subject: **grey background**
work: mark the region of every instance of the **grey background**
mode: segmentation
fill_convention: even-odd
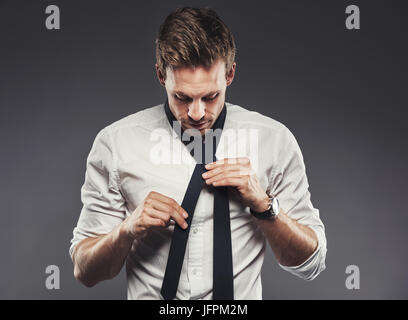
[[[303,152],[314,206],[320,209],[328,240],[327,268],[314,282],[306,282],[280,270],[269,248],[262,273],[264,299],[353,299],[408,299],[407,214],[405,205],[407,190],[406,108],[407,104],[407,23],[408,11],[406,1],[187,1],[2,1],[0,5],[0,253],[0,299],[126,298],[126,279],[123,271],[115,280],[102,282],[90,290],[73,279],[73,268],[68,252],[69,242],[81,208],[80,191],[84,178],[86,158],[97,132],[106,125],[127,115],[164,101],[165,93],[156,80],[154,70],[154,38],[160,24],[170,11],[182,4],[207,5],[215,8],[234,33],[238,50],[236,79],[228,91],[228,101],[260,112],[286,124],[296,137]],[[345,7],[350,4],[358,4],[361,11],[361,31],[348,31],[345,27]],[[61,8],[61,31],[48,31],[45,27],[45,6],[55,4]],[[345,288],[346,266],[352,264],[359,265],[361,274],[361,290],[350,291]],[[61,290],[45,289],[45,267],[53,263],[61,269]]]

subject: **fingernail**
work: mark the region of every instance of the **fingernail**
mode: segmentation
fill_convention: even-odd
[[[185,230],[188,226],[189,225],[185,222],[183,225],[183,227]]]
[[[187,212],[183,212],[183,214],[184,218],[188,218],[188,216]]]

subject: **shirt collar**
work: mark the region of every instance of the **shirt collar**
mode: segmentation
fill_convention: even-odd
[[[165,100],[164,106],[165,112],[169,123],[172,129],[173,129],[173,122],[176,121],[180,127],[180,129],[179,133],[181,134],[180,139],[183,135],[184,131],[179,122],[171,111],[168,103],[168,99]],[[222,130],[224,126],[227,112],[226,104],[224,102],[224,105],[218,117],[211,128],[213,130],[220,129]]]

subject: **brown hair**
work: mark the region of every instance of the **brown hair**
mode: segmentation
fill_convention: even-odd
[[[209,8],[198,8],[185,7],[177,9],[168,15],[163,23],[160,27],[156,40],[156,57],[159,70],[164,78],[166,75],[166,71],[167,67],[173,68],[182,67],[195,67],[202,66],[209,69],[213,62],[220,58],[224,58],[226,65],[226,75],[229,72],[235,59],[235,55],[236,51],[234,39],[232,34],[226,25],[220,18],[215,11]]]

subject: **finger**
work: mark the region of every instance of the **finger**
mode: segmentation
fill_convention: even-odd
[[[162,220],[166,225],[168,224],[171,219],[171,215],[167,213],[156,209],[152,207],[150,207],[145,210],[148,215],[149,216],[153,218]]]
[[[207,179],[219,174],[225,171],[234,171],[244,169],[246,169],[239,164],[223,164],[225,165],[215,167],[206,172],[203,173],[202,176],[205,179]]]
[[[174,220],[170,214],[162,211],[157,210],[153,208],[150,208],[146,210],[150,216],[151,217],[162,220],[165,226],[167,226],[172,223],[170,222]],[[184,220],[182,227],[180,224],[180,228],[181,226],[184,230],[187,226],[187,225]]]
[[[188,214],[187,211],[182,208],[177,202],[177,201],[172,198],[166,197],[165,199],[165,203],[172,207],[175,211],[175,214],[180,216],[181,219],[186,219],[188,218]],[[175,216],[174,218],[176,218]]]
[[[247,157],[239,157],[238,159],[237,157],[238,163],[245,165],[249,165],[250,163],[250,159]]]
[[[234,177],[230,178],[226,178],[218,180],[212,183],[212,185],[217,187],[224,186],[237,187],[243,185],[245,180],[243,178],[237,177]]]
[[[224,165],[225,164],[239,164],[249,166],[250,164],[250,159],[247,157],[240,157],[236,158],[226,158],[219,160],[210,163],[205,166],[206,169],[209,169]]]
[[[188,217],[188,213],[173,199],[167,196],[160,193],[155,192],[151,192],[150,195],[151,198],[158,201],[166,204],[172,207],[182,216],[186,219]]]
[[[154,201],[152,205],[152,208],[162,212],[164,214],[170,215],[170,216],[181,228],[186,229],[188,226],[185,220],[185,219],[180,212],[176,210],[173,206],[168,203],[163,202],[159,201]]]
[[[146,215],[146,216],[143,217],[143,225],[145,228],[149,228],[155,226],[159,227],[163,227],[165,226],[165,222],[163,220]]]
[[[212,184],[217,181],[222,179],[231,178],[242,178],[249,175],[250,174],[250,170],[248,169],[239,168],[238,170],[228,171],[224,171],[208,179],[206,179],[206,184]]]

